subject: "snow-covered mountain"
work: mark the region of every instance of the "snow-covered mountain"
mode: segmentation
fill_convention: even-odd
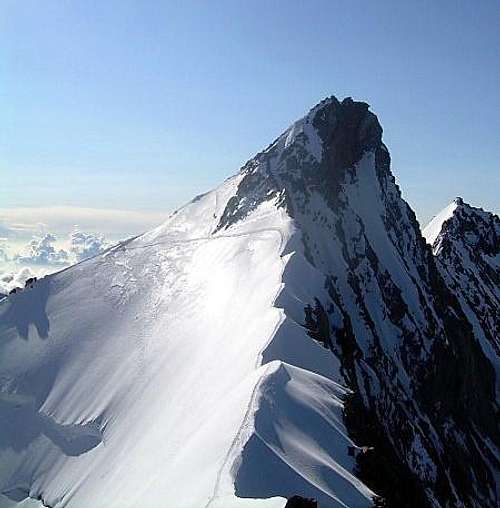
[[[456,198],[425,227],[422,234],[432,246],[439,269],[448,285],[459,299],[462,308],[474,329],[474,335],[479,341],[485,354],[496,368],[497,396],[500,391],[500,329],[500,220],[498,216],[467,204],[460,198]]]
[[[498,357],[487,353],[469,312],[423,238],[413,212],[402,198],[390,169],[390,157],[377,119],[365,103],[331,97],[316,106],[218,188],[194,199],[155,230],[121,244],[96,257],[37,282],[34,287],[0,302],[0,507],[137,508],[282,507],[293,494],[317,498],[320,508],[359,508],[386,501],[389,506],[496,506],[499,438],[495,375]]]

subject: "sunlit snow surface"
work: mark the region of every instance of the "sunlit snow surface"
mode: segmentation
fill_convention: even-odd
[[[449,220],[452,216],[458,205],[457,200],[454,200],[446,207],[442,210],[423,228],[422,233],[423,236],[430,245],[433,245],[439,235],[442,231],[443,225],[445,221]]]
[[[181,508],[279,508],[285,505],[285,497],[296,493],[298,476],[310,494],[323,500],[322,508],[342,506],[369,507],[372,493],[352,475],[353,459],[346,452],[351,443],[341,419],[344,393],[335,357],[308,337],[303,327],[285,316],[278,299],[296,300],[298,309],[305,307],[300,294],[284,294],[283,273],[293,258],[303,297],[313,301],[301,279],[312,281],[311,267],[291,247],[295,233],[290,218],[270,200],[241,222],[216,234],[212,234],[241,177],[236,175],[214,191],[194,200],[154,231],[120,245],[99,256],[39,281],[34,288],[0,302],[0,507],[20,507],[41,505],[75,508],[154,508],[162,506]],[[269,482],[259,461],[272,454],[278,476],[274,486],[278,491],[269,500],[246,500],[235,497],[235,475],[244,486]],[[242,448],[252,439],[261,440],[263,457],[255,457],[256,463],[242,463]],[[280,338],[287,334],[286,349]],[[263,365],[263,352],[269,352]]]

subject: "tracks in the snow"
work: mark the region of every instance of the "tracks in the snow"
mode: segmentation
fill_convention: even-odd
[[[233,238],[249,236],[256,234],[268,232],[276,232],[280,237],[280,243],[279,252],[282,252],[284,245],[284,235],[282,230],[277,227],[270,227],[266,228],[260,228],[249,231],[239,233],[210,235],[206,236],[190,238],[184,239],[184,240],[172,238],[167,238],[163,240],[142,245],[137,245],[133,246],[127,245],[123,247],[127,250],[133,250],[144,249],[156,246],[167,245],[171,246],[194,243],[202,241],[210,241],[225,238]]]

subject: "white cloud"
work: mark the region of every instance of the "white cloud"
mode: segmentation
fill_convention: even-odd
[[[53,235],[47,232],[44,236],[33,238],[24,250],[14,256],[14,261],[23,264],[46,265],[52,265],[63,266],[69,264],[70,258],[67,252],[62,249],[56,249],[52,244],[58,239]]]
[[[74,256],[76,261],[80,261],[98,254],[105,250],[109,245],[106,241],[103,235],[85,232],[75,229],[70,236],[70,251]]]
[[[44,208],[22,208],[0,209],[0,276],[6,278],[0,282],[0,294],[24,283],[24,279],[35,273],[40,276],[53,272],[87,258],[98,254],[117,241],[148,230],[164,221],[167,214],[162,213],[121,210],[110,210],[68,207],[48,207]],[[23,270],[19,270],[19,265],[24,266]],[[31,269],[30,274],[25,269]]]
[[[111,245],[102,234],[83,231],[76,227],[67,238],[59,241],[53,233],[45,231],[41,234],[33,236],[26,245],[0,238],[0,268],[9,266],[10,270],[15,270],[15,264],[27,265],[32,268],[43,267],[46,273],[58,268],[64,267],[94,256],[102,252]]]
[[[9,293],[13,288],[19,287],[23,288],[27,279],[34,276],[38,276],[42,275],[38,272],[36,273],[29,267],[24,267],[19,270],[0,270],[0,293],[5,295]]]

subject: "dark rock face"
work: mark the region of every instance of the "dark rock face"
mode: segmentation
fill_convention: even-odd
[[[347,279],[365,325],[364,340],[368,342],[364,348],[359,333],[351,332],[351,324],[334,331],[340,342],[361,345],[356,356],[356,348],[339,348],[337,354],[345,366],[352,386],[364,403],[364,411],[381,429],[374,435],[380,444],[392,442],[394,447],[393,465],[399,459],[401,471],[408,470],[418,478],[420,490],[428,493],[428,503],[443,505],[496,506],[498,501],[495,486],[495,458],[490,452],[485,437],[498,446],[500,442],[497,421],[498,410],[494,387],[495,381],[494,370],[475,339],[473,331],[456,298],[439,275],[433,259],[423,241],[414,214],[402,200],[389,169],[390,160],[386,149],[381,143],[373,149],[375,136],[369,136],[365,151],[375,150],[375,167],[380,187],[382,210],[385,231],[405,268],[403,276],[397,277],[389,265],[383,262],[384,252],[373,245],[375,237],[369,238],[367,218],[356,213],[359,226],[356,236],[351,234],[353,206],[349,206],[349,195],[345,190],[348,177],[327,187],[328,203],[341,203],[334,208],[338,217],[336,231],[341,240],[343,258],[349,269]],[[377,491],[385,491],[391,506],[402,506],[395,490],[387,489],[391,477],[368,479],[379,461],[381,466],[385,458],[375,458],[370,464],[360,464],[362,477]],[[387,331],[377,324],[377,309],[370,303],[368,293],[375,289],[383,302],[386,317],[398,331],[399,339],[389,350],[384,343]],[[328,156],[328,151],[335,152],[335,145],[330,148],[329,139],[325,138],[327,156],[323,158],[324,172],[338,175],[337,157]],[[345,288],[338,287],[332,294],[332,301],[343,316],[350,313],[345,301]],[[405,299],[403,288],[412,285],[419,299],[410,307]],[[404,502],[408,505],[422,506],[424,501],[418,496]],[[362,135],[351,132],[356,147]],[[345,176],[358,177],[353,171],[346,171]],[[351,419],[351,428],[355,432],[356,422]],[[347,153],[360,154],[359,150],[351,149]],[[419,309],[424,318],[417,322]],[[373,125],[370,116],[364,124]],[[404,386],[405,378],[410,380],[409,386]],[[415,483],[407,476],[406,484]],[[385,456],[392,455],[386,446]],[[356,118],[352,123],[364,125]],[[493,242],[481,241],[488,246]]]
[[[317,298],[314,307],[307,305],[304,310],[305,314],[305,327],[307,328],[309,336],[320,343],[325,347],[331,349],[332,345],[331,343],[330,326],[328,315],[321,303]]]
[[[33,286],[36,282],[37,281],[37,277],[30,277],[32,278],[28,278],[25,282],[25,288],[29,288],[33,287]]]
[[[376,507],[390,507],[425,508],[431,506],[417,478],[395,452],[394,446],[388,437],[386,432],[377,415],[364,406],[362,398],[356,392],[346,400],[345,409],[345,421],[352,437],[358,445],[371,447],[366,453],[360,454],[356,457],[357,465],[356,473],[370,486],[381,496],[374,500]]]
[[[495,389],[495,367],[499,358],[486,355],[477,333],[482,325],[472,322],[453,283],[457,274],[448,275],[423,238],[414,213],[403,199],[390,170],[390,155],[381,138],[382,129],[367,104],[346,99],[341,102],[332,97],[319,104],[310,114],[243,167],[243,177],[235,197],[229,202],[217,229],[227,228],[264,202],[272,199],[290,214],[302,236],[304,257],[323,274],[329,299],[318,298],[305,307],[305,325],[311,337],[329,348],[340,360],[345,378],[355,395],[346,411],[346,423],[358,445],[374,446],[374,453],[365,455],[358,462],[360,477],[392,507],[498,507],[497,477],[499,473],[498,450],[500,446],[499,409]],[[464,223],[458,235],[466,238],[472,250],[498,256],[498,218],[487,221],[481,233],[476,235],[477,224]],[[498,337],[498,299],[486,306],[487,294],[478,297],[474,290],[469,298],[475,313],[485,318],[484,333],[490,341]],[[481,265],[482,281],[472,279],[467,283],[474,288],[485,286],[498,293],[498,270],[471,253],[472,263]],[[456,257],[456,249],[443,239],[440,246],[443,259]],[[454,262],[458,274],[467,270]],[[319,140],[321,156],[313,151]]]
[[[369,111],[368,103],[356,102],[349,98],[339,103],[334,97],[327,107],[321,108],[314,117],[312,122],[323,142],[323,159],[320,169],[314,176],[318,183],[327,188],[328,192],[325,197],[337,198],[342,183],[345,170],[353,167],[361,158],[365,151],[374,149],[381,144],[382,129],[375,115]],[[336,206],[337,201],[333,199],[328,201],[332,208]]]
[[[313,499],[304,498],[300,496],[293,496],[286,502],[285,508],[318,508],[317,502]]]

